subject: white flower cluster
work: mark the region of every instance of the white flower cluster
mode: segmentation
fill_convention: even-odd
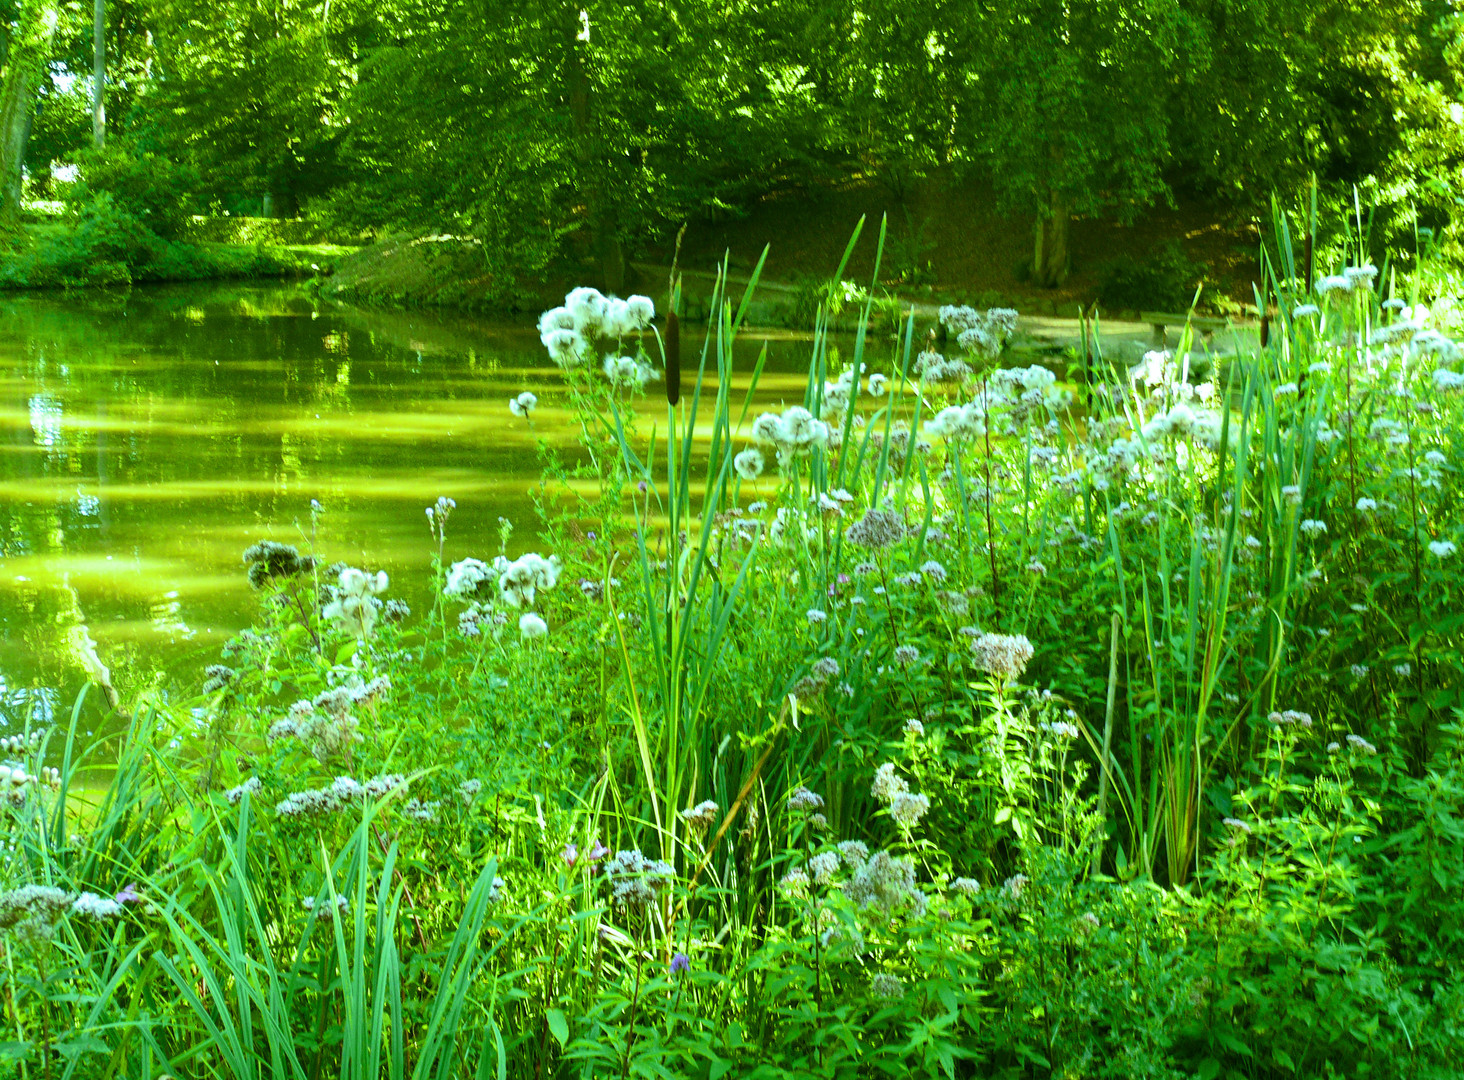
[[[733,464],[734,469],[739,477],[749,482],[757,480],[765,470],[766,464],[765,459],[761,451],[754,447],[748,447],[735,456]]]
[[[779,465],[784,467],[797,457],[808,455],[815,447],[822,448],[829,444],[831,433],[830,424],[815,417],[804,406],[790,406],[781,415],[766,411],[755,420],[752,429],[752,439],[759,444],[775,448]]]
[[[1346,741],[1351,748],[1369,756],[1376,755],[1377,751],[1376,746],[1372,744],[1362,737],[1353,733],[1349,733],[1346,737]]]
[[[324,816],[354,807],[367,799],[380,799],[408,782],[402,774],[384,774],[361,784],[349,776],[340,776],[329,786],[319,789],[309,789],[291,794],[276,805],[276,812],[282,816],[304,818]]]
[[[29,735],[18,734],[4,738],[0,738],[0,753],[18,754],[24,751],[33,751],[39,748],[44,734],[39,730],[29,732]]]
[[[979,404],[974,402],[966,405],[953,405],[945,407],[924,425],[924,434],[951,442],[980,438],[987,433],[985,410]]]
[[[990,359],[998,355],[1016,329],[1018,311],[1008,308],[991,308],[982,313],[968,306],[945,305],[938,310],[938,320],[948,333],[955,336],[960,347],[977,356]]]
[[[337,914],[344,915],[349,912],[349,898],[338,894],[333,905],[328,903],[322,904],[317,904],[317,898],[312,896],[302,897],[301,904],[304,910],[313,913],[315,918],[322,921],[333,919]]]
[[[1007,635],[984,633],[972,642],[971,647],[978,668],[990,674],[1007,679],[1019,678],[1023,673],[1034,654],[1034,647],[1025,635]]]
[[[886,763],[877,769],[871,789],[872,796],[885,804],[896,823],[904,830],[911,830],[929,810],[931,805],[928,796],[910,793],[908,783],[896,774],[894,763]]]
[[[915,373],[923,383],[933,383],[955,381],[966,377],[972,374],[972,369],[968,363],[963,360],[954,358],[948,359],[943,355],[932,350],[925,350],[917,356],[914,366]]]
[[[348,567],[341,571],[336,588],[336,596],[323,609],[322,614],[340,629],[363,639],[369,636],[378,618],[383,603],[375,597],[388,588],[388,575],[383,571],[373,575],[356,568]]]
[[[382,675],[366,683],[357,677],[346,683],[322,692],[313,699],[301,699],[291,706],[288,716],[272,724],[267,734],[268,741],[272,743],[284,738],[297,738],[321,764],[334,756],[347,757],[352,743],[363,741],[359,731],[359,723],[352,710],[359,706],[372,703],[390,688],[388,676]]]
[[[648,328],[655,315],[653,300],[644,296],[632,296],[626,300],[605,296],[594,288],[580,287],[567,294],[564,305],[544,312],[538,323],[541,340],[555,363],[564,368],[578,367],[585,363],[596,340],[617,343]]]
[[[875,853],[859,864],[843,887],[846,897],[863,911],[875,911],[880,917],[887,919],[906,911],[918,917],[925,913],[927,905],[926,897],[916,883],[914,862],[910,857],[897,858],[882,850]]]
[[[1333,294],[1347,295],[1356,292],[1366,292],[1372,289],[1379,270],[1373,265],[1347,266],[1340,274],[1323,276],[1315,282],[1314,290],[1319,297],[1325,298]]]
[[[659,893],[675,878],[674,866],[664,861],[647,859],[638,849],[620,851],[607,863],[605,871],[613,902],[621,908],[645,910],[654,902]]]
[[[499,598],[514,608],[532,607],[538,591],[550,589],[557,585],[563,567],[557,556],[544,557],[531,551],[511,561],[504,556],[497,556],[491,565],[474,558],[467,558],[451,565],[443,589],[444,597],[460,601],[484,599],[482,585],[496,580]]]
[[[252,797],[258,794],[262,788],[262,782],[258,776],[252,776],[235,787],[229,789],[224,792],[225,797],[230,804],[237,805],[244,798],[246,794]]]
[[[704,835],[716,818],[719,811],[718,804],[711,800],[705,800],[695,806],[681,811],[680,816],[699,837]]]
[[[607,354],[603,360],[602,371],[612,386],[621,389],[642,390],[657,374],[648,362],[635,356]]]
[[[537,395],[526,391],[509,400],[509,408],[512,415],[522,418],[529,418],[538,403]]]
[[[562,567],[557,555],[545,558],[531,551],[509,562],[503,555],[495,558],[493,566],[499,574],[499,585],[502,599],[512,607],[533,607],[537,590],[549,590],[558,583]]]
[[[97,919],[110,919],[121,913],[124,907],[122,900],[102,897],[92,892],[72,893],[56,887],[32,884],[0,893],[0,933],[11,933],[18,937],[34,940],[48,940],[61,918],[69,914]],[[130,890],[118,896],[126,899],[130,894]]]
[[[426,801],[414,798],[405,803],[400,812],[404,818],[421,823],[430,823],[437,819],[439,809],[441,805],[439,801]]]
[[[42,784],[54,791],[60,788],[60,771],[51,767],[43,767],[39,776],[27,772],[24,766],[20,764],[0,765],[0,799],[18,805],[23,802],[27,795],[38,784]]]

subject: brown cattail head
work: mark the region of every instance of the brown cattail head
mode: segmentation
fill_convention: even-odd
[[[668,403],[673,407],[679,402],[681,365],[680,350],[679,319],[675,311],[671,310],[667,315],[664,339],[665,347],[665,381]]]
[[[1304,255],[1304,274],[1303,289],[1304,293],[1310,293],[1313,284],[1314,266],[1314,237],[1309,233],[1305,240]]]
[[[1259,333],[1260,341],[1260,347],[1264,349],[1268,346],[1270,333],[1270,314],[1267,312],[1261,316]]]

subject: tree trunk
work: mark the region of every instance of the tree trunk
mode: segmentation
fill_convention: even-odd
[[[1051,199],[1049,215],[1038,218],[1035,228],[1035,241],[1032,274],[1033,281],[1041,287],[1059,287],[1067,278],[1070,268],[1070,258],[1068,241],[1071,213],[1066,199],[1054,193]]]
[[[565,81],[581,190],[586,206],[586,223],[589,231],[591,254],[601,278],[600,284],[608,291],[617,292],[623,290],[625,279],[625,259],[610,207],[603,188],[603,164],[597,127],[593,115],[590,83],[585,67],[584,54],[588,46],[589,24],[576,3],[566,9],[572,16],[571,35],[566,56]]]
[[[21,199],[24,158],[37,100],[37,94],[50,54],[51,44],[58,21],[57,0],[30,0],[21,10],[18,31],[9,43],[7,63],[0,81],[0,217],[11,215],[18,211]]]
[[[99,150],[104,147],[106,118],[104,101],[105,81],[105,0],[94,0],[93,106],[92,111],[94,145]]]

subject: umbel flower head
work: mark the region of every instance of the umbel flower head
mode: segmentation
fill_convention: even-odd
[[[530,392],[525,391],[510,399],[509,404],[510,411],[515,417],[528,418],[539,403],[537,396]]]
[[[971,647],[977,666],[982,670],[1003,679],[1015,679],[1021,676],[1034,654],[1033,646],[1025,635],[1008,635],[985,633],[973,641]]]
[[[695,806],[680,812],[682,818],[695,832],[698,837],[703,836],[716,818],[719,808],[713,800],[705,800]]]
[[[311,572],[317,564],[317,560],[308,556],[301,556],[296,547],[267,540],[258,542],[244,551],[242,558],[248,569],[248,579],[252,587],[259,589],[274,580],[292,577]]]
[[[872,550],[876,550],[891,546],[905,537],[908,531],[903,519],[895,512],[869,508],[862,517],[851,525],[845,533],[850,543]]]
[[[665,861],[648,859],[637,849],[619,851],[606,865],[605,872],[613,903],[623,909],[643,911],[653,903],[658,895],[675,877],[674,867]]]
[[[875,912],[885,919],[906,911],[918,916],[926,911],[926,898],[916,884],[914,862],[910,857],[897,858],[884,851],[878,851],[857,867],[853,875],[843,888],[847,898],[862,910]]]

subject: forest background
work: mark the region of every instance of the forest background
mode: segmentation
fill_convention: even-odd
[[[993,0],[980,4],[934,0],[484,4],[456,1],[267,0],[0,0],[0,215],[11,218],[1,279],[11,285],[178,278],[305,267],[312,258],[207,259],[180,240],[348,241],[434,236],[436,288],[386,283],[379,296],[530,308],[571,280],[623,291],[639,283],[632,261],[668,262],[683,223],[691,260],[719,258],[726,247],[750,261],[775,234],[773,274],[826,271],[860,211],[891,213],[886,275],[903,286],[1056,289],[1062,298],[1128,308],[1185,300],[1206,275],[1244,303],[1270,197],[1289,203],[1317,178],[1324,221],[1340,229],[1354,205],[1367,208],[1377,249],[1416,248],[1417,229],[1444,236],[1464,197],[1464,18],[1456,0]],[[27,197],[51,211],[18,232],[15,213]],[[288,228],[241,230],[238,218],[305,218]],[[235,227],[202,228],[192,215],[235,219]],[[1099,222],[1159,227],[1116,232]]]

